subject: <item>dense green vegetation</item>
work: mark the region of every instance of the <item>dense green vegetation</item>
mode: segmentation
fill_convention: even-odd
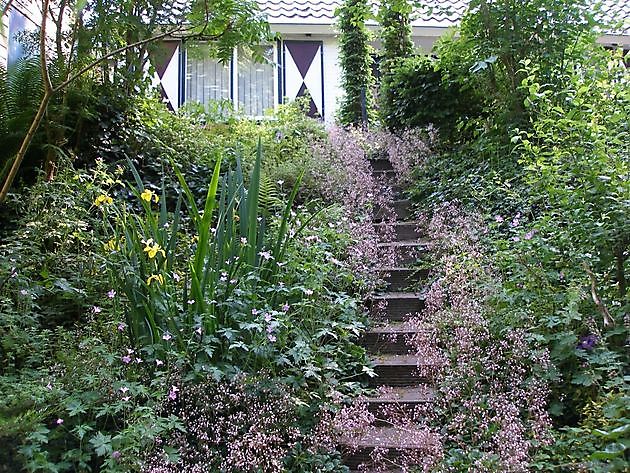
[[[263,460],[272,462],[269,470],[316,471],[338,461],[322,437],[317,444],[310,433],[335,392],[353,393],[365,364],[363,349],[354,344],[365,322],[356,292],[362,284],[345,261],[352,244],[341,203],[312,200],[326,192],[321,183],[308,189],[317,166],[290,184],[278,179],[291,163],[277,158],[290,149],[298,170],[310,144],[325,143],[320,126],[297,109],[282,111],[277,121],[258,124],[235,118],[223,124],[225,133],[199,129],[185,116],[175,116],[146,98],[134,106],[133,126],[119,127],[121,136],[106,135],[111,142],[126,145],[80,169],[67,162],[53,183],[41,180],[11,196],[14,230],[3,233],[2,256],[2,419],[0,433],[4,446],[1,464],[9,469],[75,471],[89,468],[104,471],[175,468],[204,463],[210,470],[252,447],[229,427],[235,413],[220,406],[222,394],[246,406],[255,400],[285,411],[285,416],[263,409],[252,411],[242,429],[261,428],[261,436],[282,433],[246,465],[227,467],[256,472]],[[202,432],[186,420],[190,415],[211,415],[219,430]],[[137,168],[127,156],[138,144],[151,165]],[[201,386],[215,408],[201,402],[192,393]],[[205,445],[199,436],[217,435],[214,446]],[[169,149],[163,143],[165,129],[172,129]],[[224,451],[227,442],[235,447],[231,455]],[[306,456],[301,449],[322,453]],[[183,159],[196,151],[197,160]],[[137,143],[127,138],[143,135]],[[267,373],[254,378],[247,373]],[[305,203],[297,207],[296,196]]]
[[[411,197],[433,243],[426,309],[417,322],[430,328],[412,346],[435,372],[437,399],[421,417],[441,438],[430,464],[445,472],[546,471],[627,471],[630,442],[628,360],[630,216],[629,75],[621,52],[596,45],[597,23],[584,1],[473,1],[458,33],[441,39],[432,58],[411,53],[407,27],[410,3],[386,1],[380,13],[387,56],[379,111],[384,129],[329,129],[305,116],[303,102],[281,107],[267,120],[255,122],[222,107],[190,104],[173,114],[153,93],[138,61],[155,52],[151,41],[166,18],[195,38],[209,39],[214,55],[225,58],[237,44],[254,45],[269,32],[252,3],[221,0],[212,4],[227,15],[206,19],[201,1],[186,12],[172,11],[157,2],[51,2],[79,12],[73,33],[56,38],[76,49],[75,56],[48,47],[45,68],[37,53],[0,75],[0,178],[5,179],[38,109],[46,109],[0,214],[0,471],[115,471],[345,472],[336,444],[335,417],[343,402],[363,392],[364,376],[373,374],[358,340],[367,323],[362,300],[378,283],[372,272],[378,253],[372,212],[386,196],[376,196],[366,155],[387,156]],[[339,122],[357,125],[363,121],[363,93],[368,120],[373,120],[366,3],[349,1],[339,10],[345,91]],[[121,47],[117,61],[99,61]],[[125,22],[113,21],[113,11],[124,11]],[[37,52],[39,38],[23,38]],[[82,5],[94,14],[81,17]]]
[[[630,151],[627,138],[630,100],[628,71],[620,51],[607,50],[593,42],[593,18],[579,1],[569,7],[545,0],[517,6],[507,2],[479,3],[464,19],[459,36],[445,39],[437,46],[438,59],[413,58],[401,62],[394,74],[398,90],[394,118],[384,117],[393,128],[437,124],[441,132],[443,149],[417,168],[411,193],[419,208],[436,215],[435,238],[451,242],[440,262],[444,272],[438,277],[449,289],[452,301],[462,297],[462,281],[448,263],[448,256],[457,257],[458,270],[476,279],[484,290],[475,297],[474,285],[467,296],[485,301],[483,312],[492,340],[482,351],[499,342],[520,333],[526,341],[531,357],[524,369],[533,369],[528,378],[532,383],[542,380],[550,386],[547,408],[554,423],[547,440],[535,435],[530,441],[530,467],[537,471],[624,471],[627,467],[628,437],[628,287],[630,228]],[[452,442],[452,460],[458,472],[482,463],[492,470],[511,456],[504,453],[492,460],[492,448],[472,439]],[[470,395],[501,432],[502,427],[492,403],[497,397],[498,388],[479,399]],[[465,311],[457,323],[443,327],[445,341],[453,338],[455,328],[467,320]],[[442,226],[445,215],[464,226],[459,230]],[[491,379],[510,378],[516,374],[497,371]],[[547,349],[550,365],[534,354]],[[480,359],[479,376],[487,376],[487,364]],[[517,363],[518,353],[515,347],[509,363]],[[462,360],[452,352],[454,367]],[[418,112],[417,103],[428,105]],[[455,304],[449,310],[459,313]],[[503,27],[512,21],[514,28]]]

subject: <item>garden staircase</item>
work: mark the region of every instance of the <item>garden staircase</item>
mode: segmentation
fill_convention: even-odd
[[[427,242],[423,240],[417,222],[413,221],[409,201],[401,197],[401,189],[393,187],[394,200],[390,209],[377,209],[375,216],[377,234],[387,234],[385,220],[392,210],[396,216],[393,232],[393,241],[382,241],[378,243],[385,252],[393,250],[395,257],[395,265],[378,268],[387,284],[384,292],[373,295],[368,303],[372,314],[372,328],[363,335],[362,343],[372,358],[375,377],[370,378],[369,385],[375,388],[375,393],[367,399],[368,409],[376,417],[373,426],[353,438],[341,440],[344,463],[352,470],[370,471],[372,467],[382,471],[407,471],[402,457],[421,458],[438,441],[434,434],[418,426],[417,422],[406,422],[400,426],[400,417],[395,413],[403,413],[402,418],[412,419],[417,408],[433,400],[432,380],[420,375],[423,360],[414,354],[408,342],[424,327],[409,323],[409,319],[424,309],[424,299],[419,287],[427,275],[427,269],[416,269],[412,266],[427,249]],[[395,176],[390,162],[385,159],[371,160],[373,176],[380,182],[392,182]]]

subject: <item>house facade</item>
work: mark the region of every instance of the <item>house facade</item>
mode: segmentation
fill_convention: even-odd
[[[161,51],[151,59],[155,70],[154,85],[160,89],[166,103],[174,111],[189,101],[208,104],[214,101],[228,102],[248,116],[261,117],[270,109],[304,95],[310,96],[310,115],[322,118],[328,125],[333,123],[338,103],[341,96],[339,54],[335,12],[342,5],[342,0],[258,0],[261,10],[266,16],[273,32],[278,34],[279,39],[273,43],[259,46],[268,62],[262,63],[256,62],[239,50],[234,51],[232,60],[222,65],[205,52],[203,45],[172,39],[160,44]],[[428,53],[437,39],[457,24],[467,9],[469,0],[429,0],[423,9],[416,11],[412,23],[412,38],[415,45]],[[0,65],[9,66],[24,54],[19,39],[23,31],[37,29],[41,15],[36,0],[13,0],[11,8],[2,18],[3,26],[0,30]],[[600,37],[602,43],[630,49],[630,3],[626,0],[602,0],[603,12],[609,21],[626,21],[622,25]],[[369,27],[376,31],[377,25],[372,22]]]
[[[310,95],[310,114],[322,118],[328,125],[333,123],[341,94],[338,38],[335,23],[335,11],[341,4],[342,0],[258,0],[261,10],[266,14],[273,32],[278,33],[281,39],[275,43],[263,46],[269,62],[264,64],[256,63],[236,50],[230,64],[221,64],[196,50],[194,45],[171,40],[164,44],[165,52],[156,65],[156,82],[161,88],[165,101],[175,111],[186,102],[209,103],[212,99],[229,101],[248,116],[260,117],[268,110],[306,94]],[[412,23],[412,38],[415,45],[430,53],[434,42],[449,29],[456,26],[468,7],[468,0],[430,0],[430,7],[417,12]],[[615,21],[626,19],[625,25],[602,36],[599,42],[630,49],[630,2],[623,0],[603,0],[603,11],[608,18]],[[377,25],[373,22],[369,27],[376,30]]]
[[[341,6],[342,0],[259,0],[260,9],[266,14],[272,30],[281,38],[273,44],[264,45],[264,54],[270,62],[264,64],[256,63],[236,50],[230,64],[222,64],[199,53],[196,46],[177,41],[168,41],[164,43],[165,54],[155,63],[157,75],[156,79],[169,106],[175,110],[187,102],[207,103],[212,100],[227,100],[248,116],[257,117],[263,116],[266,110],[273,109],[281,104],[307,94],[310,98],[310,115],[322,118],[328,125],[333,122],[341,93],[340,82],[339,48],[335,23],[335,10]],[[467,2],[458,0],[433,0],[443,6],[415,19],[412,26],[412,34],[415,45],[429,52],[434,42],[451,27],[455,26],[467,8]]]
[[[20,41],[20,37],[24,32],[35,31],[39,26],[41,18],[41,13],[35,0],[13,0],[9,9],[0,19],[1,24],[0,29],[0,66],[7,67],[24,56],[23,46]]]

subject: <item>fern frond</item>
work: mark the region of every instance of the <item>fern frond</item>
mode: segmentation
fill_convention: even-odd
[[[260,180],[260,194],[259,199],[260,207],[266,215],[270,213],[282,206],[282,200],[281,200],[276,186],[267,174],[262,174]]]

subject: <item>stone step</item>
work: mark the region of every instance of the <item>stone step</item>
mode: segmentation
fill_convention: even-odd
[[[425,240],[409,240],[407,241],[384,242],[377,244],[384,254],[386,252],[393,251],[395,255],[395,262],[397,266],[405,266],[414,264],[424,255],[429,251],[429,243]]]
[[[372,296],[369,302],[371,315],[377,320],[388,321],[392,322],[397,321],[405,321],[414,315],[422,311],[425,306],[424,296],[419,293],[393,292],[389,292],[384,294]]]
[[[393,268],[386,268],[382,269],[383,277],[387,285],[387,291],[400,292],[405,291],[407,288],[417,286],[420,281],[424,281],[428,276],[430,270],[427,268],[416,269],[400,267]]]
[[[430,454],[435,451],[439,443],[439,437],[434,433],[416,426],[395,427],[372,427],[366,430],[363,434],[347,438],[342,437],[341,446],[343,463],[351,469],[357,469],[368,472],[371,467],[380,472],[383,467],[394,467],[392,471],[396,471],[395,466],[400,463],[396,460],[404,456],[409,457],[409,452],[414,451],[419,460],[424,454]],[[383,465],[373,465],[372,454],[376,448],[383,454]]]
[[[395,200],[392,204],[391,209],[379,208],[376,209],[374,215],[374,221],[380,222],[381,221],[389,216],[389,212],[393,211],[396,217],[396,221],[401,221],[410,220],[412,212],[411,209],[411,201],[408,199],[402,199],[400,200]]]
[[[368,409],[376,418],[375,422],[379,425],[386,425],[388,421],[391,423],[392,417],[416,420],[421,414],[418,408],[424,405],[434,402],[435,398],[435,390],[427,385],[420,385],[408,387],[391,387],[385,386],[379,389],[376,394],[367,399]]]
[[[397,222],[393,224],[393,241],[412,241],[420,239],[424,234],[418,229],[419,222],[409,221],[411,222]],[[388,224],[384,223],[375,224],[375,228],[378,235],[385,235],[390,229]]]
[[[424,365],[423,360],[419,359],[416,355],[395,355],[389,354],[385,355],[380,355],[373,358],[373,369],[377,376],[369,378],[369,386],[386,386],[393,387],[414,386],[431,381],[419,373],[419,366]]]
[[[389,159],[383,158],[377,158],[375,159],[371,159],[369,160],[370,166],[373,171],[393,171],[393,167]]]
[[[364,333],[361,338],[360,343],[368,352],[376,354],[408,354],[410,351],[409,340],[423,328],[421,327],[415,327],[405,323],[394,323],[386,325],[374,327]]]

